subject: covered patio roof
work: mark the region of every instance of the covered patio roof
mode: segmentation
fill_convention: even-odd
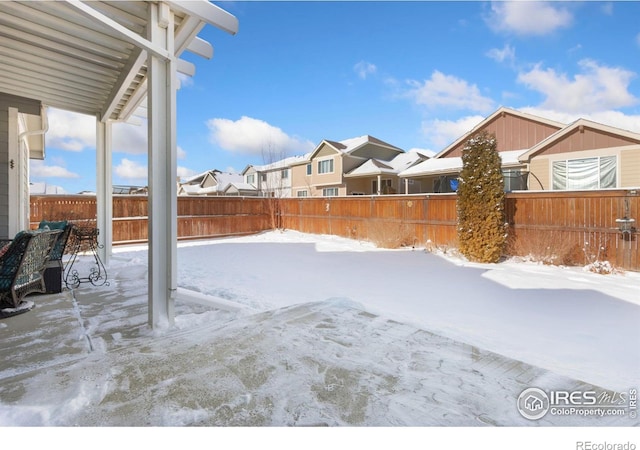
[[[97,194],[97,220],[101,240],[104,245],[103,258],[108,259],[111,248],[111,169],[111,123],[118,121],[126,121],[140,108],[148,108],[140,114],[148,117],[149,239],[149,319],[151,327],[173,322],[173,302],[176,295],[176,243],[177,239],[176,208],[176,92],[179,83],[177,72],[194,75],[194,65],[179,58],[185,50],[208,59],[214,55],[212,45],[196,36],[206,24],[210,24],[230,34],[238,32],[238,21],[234,16],[206,0],[182,1],[94,1],[64,0],[60,1],[2,1],[0,7],[0,94],[38,101],[41,105],[96,116]]]
[[[0,73],[0,91],[10,94],[40,100],[46,105],[70,111],[98,116],[100,120],[124,121],[128,119],[147,97],[147,54],[150,53],[164,59],[179,57],[185,50],[206,58],[213,56],[213,45],[195,36],[208,23],[231,33],[237,32],[238,23],[235,17],[205,0],[182,2],[163,2],[174,15],[175,51],[171,54],[147,39],[148,9],[151,2],[139,1],[97,1],[85,2],[70,0],[66,1],[3,1],[0,10],[0,55],[2,62]],[[178,70],[191,76],[194,72],[193,65],[185,61],[178,61]]]
[[[444,157],[442,158],[433,158],[422,162],[404,171],[400,172],[399,176],[405,178],[438,175],[455,173],[459,173],[463,167],[462,157]],[[510,167],[514,167],[522,165],[518,158],[522,155],[527,152],[527,148],[523,150],[507,151],[497,153],[501,156],[502,168]]]

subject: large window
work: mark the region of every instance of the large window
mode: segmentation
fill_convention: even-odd
[[[334,196],[338,196],[338,188],[334,187],[332,188],[323,188],[323,196],[327,197]]]
[[[306,165],[306,174],[308,175],[312,175],[312,164],[310,163]]]
[[[381,181],[381,193],[383,194],[387,194],[391,192],[392,190],[392,180],[390,179],[384,179],[382,180]],[[372,191],[375,195],[378,191],[377,180],[372,180]]]
[[[552,165],[552,190],[581,190],[592,189],[617,188],[617,156],[602,156],[604,157],[583,158],[579,159],[555,161]]]
[[[453,175],[451,176],[440,176],[433,181],[433,193],[451,193],[457,191],[458,183],[458,175]]]
[[[283,169],[281,172],[281,178],[284,179],[288,179],[289,172],[288,169]]]
[[[297,191],[297,197],[308,197],[308,191],[306,190],[301,190]]]
[[[255,185],[255,174],[249,174],[246,176],[247,184]]]
[[[324,160],[318,161],[318,173],[320,174],[333,173],[334,169],[334,163],[333,159],[328,159]]]
[[[502,171],[503,175],[504,185],[504,190],[507,192],[519,190],[527,190],[527,173],[523,173],[520,169],[506,169]]]

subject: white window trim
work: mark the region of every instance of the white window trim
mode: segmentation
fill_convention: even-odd
[[[554,174],[553,167],[555,162],[565,162],[567,167],[568,167],[570,161],[589,159],[597,159],[599,171],[598,176],[598,185],[597,190],[606,189],[618,189],[620,184],[620,155],[616,153],[612,154],[604,154],[592,155],[578,156],[571,158],[567,158],[549,159],[549,176],[550,190],[560,192],[569,191],[574,189],[554,189]],[[616,186],[611,188],[604,188],[600,186],[600,179],[601,181],[600,169],[601,165],[600,160],[604,157],[616,157]],[[568,180],[565,178],[565,187]],[[583,188],[578,190],[584,190]]]
[[[330,197],[339,196],[339,188],[337,187],[330,187],[328,188],[323,188],[322,193],[323,193],[323,197]],[[335,193],[335,195],[329,195],[325,192],[328,190],[333,190]]]
[[[318,175],[326,175],[335,173],[335,166],[336,166],[334,157],[328,157],[330,158],[325,158],[316,160],[317,162]],[[320,171],[320,164],[326,161],[332,161],[331,166],[331,171],[323,172]]]

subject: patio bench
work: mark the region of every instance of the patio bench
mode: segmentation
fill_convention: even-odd
[[[30,230],[18,232],[12,241],[0,241],[0,318],[16,315],[30,310],[33,306],[33,302],[24,301],[24,297],[32,293],[43,293],[47,291],[44,281],[44,273],[49,256],[58,236],[63,230]]]

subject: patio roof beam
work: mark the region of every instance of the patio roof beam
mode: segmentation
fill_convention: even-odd
[[[200,0],[187,2],[181,1],[169,1],[171,8],[184,13],[190,16],[198,18],[202,22],[210,24],[230,34],[235,35],[238,31],[238,21],[236,17],[224,10],[206,0]]]
[[[141,69],[146,63],[148,54],[139,48],[133,51],[137,54],[136,58],[132,56],[129,60],[129,64],[120,72],[120,76],[110,93],[109,98],[101,112],[100,119],[102,121],[109,120],[118,107],[121,99],[122,99]]]
[[[212,59],[214,52],[213,46],[208,42],[196,36],[189,44],[186,49],[189,52],[206,59]]]
[[[147,92],[147,81],[146,76],[130,96],[127,102],[121,109],[117,119],[120,120],[124,120],[130,117],[143,103],[146,98]]]
[[[110,29],[123,39],[163,60],[168,60],[172,59],[173,54],[135,33],[86,4],[78,0],[65,0],[68,4],[76,9],[83,14],[97,21]]]

